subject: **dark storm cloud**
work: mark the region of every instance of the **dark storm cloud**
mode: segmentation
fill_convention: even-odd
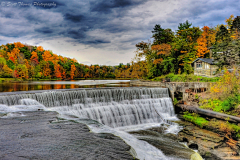
[[[81,39],[85,38],[85,33],[80,31],[81,30],[71,30],[66,33],[68,34],[64,34],[74,39]]]
[[[84,16],[82,15],[73,15],[68,13],[67,12],[64,16],[66,20],[69,20],[73,22],[81,22],[84,18]]]
[[[48,27],[45,27],[41,28],[35,29],[35,31],[43,34],[48,34],[53,33],[53,30]]]
[[[111,41],[105,40],[96,40],[92,41],[87,41],[86,44],[93,44],[106,43],[111,43]]]
[[[116,8],[124,8],[138,5],[144,2],[143,0],[112,0],[108,1],[104,0],[100,0],[100,1],[91,2],[90,5],[91,3],[91,11],[93,12],[97,11],[96,12],[108,13],[111,12],[111,9]]]
[[[117,18],[121,19],[130,7],[134,7],[145,2],[142,0],[121,0],[103,1],[93,0],[90,2],[79,2],[75,1],[71,2],[67,2],[62,0],[59,0],[51,2],[46,0],[42,0],[38,3],[56,3],[56,7],[37,7],[33,5],[26,7],[15,6],[9,7],[0,7],[0,16],[6,18],[14,20],[15,19],[19,20],[14,24],[9,24],[19,32],[12,33],[11,28],[5,28],[5,33],[0,34],[4,36],[18,37],[22,36],[19,30],[28,30],[28,35],[33,38],[40,37],[45,38],[50,37],[61,36],[64,38],[72,38],[75,42],[85,44],[98,44],[111,43],[111,39],[114,34],[119,33],[130,31],[136,29],[131,26],[127,25],[119,21],[115,22],[111,22]],[[94,35],[88,36],[91,32],[99,29],[105,32],[110,32],[109,36],[104,38],[100,38],[99,35]],[[103,15],[95,12],[100,12],[105,13],[120,8],[118,14],[111,13]],[[34,4],[34,1],[23,0],[22,3],[29,3]],[[15,1],[11,0],[7,2],[15,3]],[[23,23],[29,26],[22,25]]]

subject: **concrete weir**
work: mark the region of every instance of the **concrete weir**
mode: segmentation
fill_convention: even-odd
[[[177,92],[182,92],[183,96],[183,98],[182,100],[184,101],[188,99],[189,93],[185,91],[189,89],[194,89],[196,92],[199,89],[209,90],[207,89],[211,87],[210,86],[211,82],[163,82],[145,81],[135,80],[131,80],[130,82],[130,86],[142,86],[157,87],[168,88],[170,92],[171,97],[174,101],[174,94]]]

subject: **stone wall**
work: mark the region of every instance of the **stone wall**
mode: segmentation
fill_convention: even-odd
[[[182,92],[183,94],[183,101],[186,101],[188,98],[189,94],[188,90],[191,89],[195,90],[196,92],[199,89],[203,89],[208,90],[210,87],[210,83],[212,82],[159,82],[145,81],[135,80],[131,80],[130,82],[130,86],[143,86],[154,87],[158,87],[169,88],[171,98],[174,100],[174,93],[177,92]]]

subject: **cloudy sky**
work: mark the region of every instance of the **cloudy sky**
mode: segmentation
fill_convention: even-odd
[[[204,25],[213,26],[224,23],[224,20],[232,14],[235,16],[239,15],[240,5],[239,0],[68,0],[70,1],[62,0],[51,1],[47,0],[38,1],[26,0],[9,0],[5,1],[0,0],[0,44],[12,43],[18,41],[32,45],[42,45],[44,49],[51,50],[57,54],[77,59],[81,63],[89,65],[90,64],[115,65],[121,63],[129,63],[134,56],[136,49],[135,44],[141,41],[148,41],[152,35],[152,31],[155,24],[159,24],[164,28],[170,28],[175,31],[177,28],[178,24],[189,20],[195,26],[203,27]]]

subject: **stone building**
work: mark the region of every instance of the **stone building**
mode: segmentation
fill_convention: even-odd
[[[192,62],[192,63],[194,67],[194,75],[203,76],[210,77],[214,77],[216,72],[218,68],[216,65],[216,63],[213,59],[205,58],[197,58],[196,60]]]

